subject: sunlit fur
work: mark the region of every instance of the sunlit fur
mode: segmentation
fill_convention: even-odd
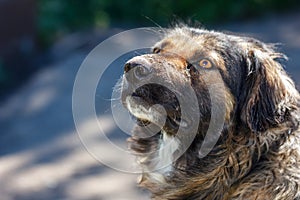
[[[152,198],[159,200],[181,200],[185,199],[206,200],[293,200],[300,199],[300,171],[299,94],[295,87],[293,82],[283,69],[281,62],[285,60],[285,56],[277,52],[274,47],[251,38],[224,34],[217,32],[183,26],[179,26],[167,31],[163,39],[154,46],[155,52],[141,57],[145,59],[153,59],[153,67],[162,68],[162,64],[155,65],[155,63],[168,63],[170,67],[165,69],[157,69],[156,74],[168,80],[191,85],[197,94],[201,116],[198,133],[192,144],[184,154],[170,166],[167,172],[145,172],[138,184],[152,193]],[[215,66],[215,70],[221,73],[226,88],[225,99],[217,99],[226,103],[226,118],[222,134],[212,151],[205,158],[200,158],[198,153],[210,118],[210,102],[206,84],[214,84],[213,76],[204,84],[201,72],[196,71],[192,74],[186,74],[186,66],[191,60],[204,57],[211,59]],[[129,146],[142,161],[140,164],[146,168],[152,164],[154,160],[160,159],[160,154],[158,153],[149,158],[147,153],[160,148],[162,138],[161,134],[156,135],[149,138],[139,138],[141,127],[137,126],[129,140]],[[141,90],[140,95],[153,104],[158,103],[177,105],[168,92],[157,94],[150,87]],[[166,134],[172,137],[173,132],[165,129]],[[154,92],[152,96],[147,93]],[[172,151],[169,156],[173,158]],[[135,113],[137,118],[139,113]]]

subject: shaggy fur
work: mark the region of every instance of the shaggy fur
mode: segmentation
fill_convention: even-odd
[[[295,87],[293,82],[284,70],[281,64],[286,58],[283,54],[276,52],[274,47],[249,37],[244,37],[182,26],[166,31],[164,38],[154,46],[152,53],[136,57],[129,61],[125,66],[122,96],[125,107],[136,117],[139,123],[129,139],[129,146],[137,156],[138,162],[145,170],[141,177],[139,185],[151,192],[153,199],[180,200],[178,199],[233,200],[293,200],[300,199],[300,175],[299,94]],[[126,92],[132,81],[126,74],[134,68],[139,70],[134,74],[136,79],[144,79],[150,76],[156,76],[161,77],[171,83],[183,85],[190,84],[197,94],[200,116],[198,131],[192,143],[182,156],[165,169],[152,172],[148,170],[159,162],[172,158],[181,144],[180,139],[172,145],[169,152],[161,153],[160,149],[166,140],[176,137],[180,120],[181,110],[179,103],[173,92],[158,84],[148,84],[139,88],[132,94]],[[214,97],[220,103],[225,101],[226,109],[225,121],[221,135],[213,149],[204,157],[199,156],[199,151],[207,130],[211,115],[211,97],[208,90],[208,86],[213,86],[215,82],[214,72],[220,73],[225,86],[225,91],[219,91],[225,97]],[[154,135],[147,137],[141,137],[143,128],[151,122],[155,124],[161,121],[158,111],[150,113],[146,109],[155,104],[163,105],[166,111],[167,119],[161,131]],[[194,66],[204,60],[203,67]]]

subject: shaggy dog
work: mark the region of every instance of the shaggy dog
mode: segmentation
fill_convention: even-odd
[[[227,200],[231,199],[248,200],[293,200],[300,199],[300,173],[299,94],[294,84],[282,67],[282,63],[286,58],[283,54],[276,52],[274,46],[263,43],[253,38],[238,36],[184,26],[177,26],[165,32],[163,39],[154,45],[152,53],[135,57],[125,63],[122,93],[123,104],[136,119],[138,123],[129,140],[129,147],[137,157],[138,162],[144,171],[138,184],[151,192],[153,199],[166,199],[170,200],[183,199]],[[222,113],[218,110],[225,106],[224,122],[219,131],[215,131],[213,146],[202,156],[201,149],[213,117],[212,104],[217,104],[215,111]],[[186,120],[182,118],[183,108],[177,97],[181,97],[189,100],[189,94],[185,94],[185,88],[190,86],[195,93],[197,101],[187,103],[191,111],[186,116]],[[190,140],[189,129],[192,123],[197,124],[196,132],[192,137],[191,142],[187,148],[182,147],[186,140]],[[177,92],[154,81],[159,77],[170,85],[176,85]],[[161,128],[153,134],[145,133],[145,128],[151,124]],[[131,88],[146,79],[149,83],[135,88],[132,93]],[[219,79],[223,80],[223,87],[215,86]],[[164,109],[153,109],[153,105],[161,105]],[[179,138],[179,131],[184,131]],[[180,148],[184,151],[178,155]],[[193,112],[198,114],[193,117]],[[214,88],[212,94],[210,88]]]

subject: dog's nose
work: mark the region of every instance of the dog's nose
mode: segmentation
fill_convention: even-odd
[[[126,63],[124,67],[124,71],[126,74],[130,74],[130,77],[138,79],[142,79],[146,77],[151,74],[151,67],[146,65],[145,63],[141,63],[132,61],[130,63],[130,61]]]

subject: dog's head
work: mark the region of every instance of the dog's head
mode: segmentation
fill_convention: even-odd
[[[148,54],[134,57],[125,64],[122,97],[124,105],[137,119],[141,125],[146,125],[150,122],[162,126],[163,131],[170,135],[175,135],[180,125],[189,126],[194,119],[192,111],[199,112],[198,134],[200,138],[205,134],[212,119],[212,101],[217,102],[216,112],[225,105],[224,128],[233,127],[237,130],[242,129],[252,133],[263,132],[270,128],[276,128],[289,119],[291,112],[295,107],[298,95],[293,82],[286,74],[282,67],[281,62],[286,58],[283,54],[275,52],[273,46],[265,44],[252,38],[231,35],[210,31],[185,27],[178,27],[167,32],[165,37],[153,47],[153,51]],[[192,99],[192,94],[186,93],[188,87],[192,87],[197,98],[197,102],[189,102],[191,108],[197,107],[197,111],[191,110],[184,122],[181,116],[183,111],[178,98],[183,96],[187,100]],[[157,109],[148,109],[152,106],[158,104],[165,108],[163,114]],[[172,89],[155,81],[159,79],[166,81]],[[220,78],[223,86],[219,87]]]

